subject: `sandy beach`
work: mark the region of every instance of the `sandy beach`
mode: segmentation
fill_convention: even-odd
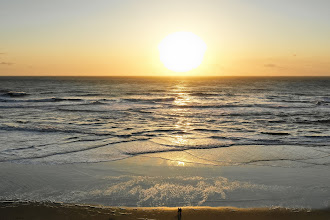
[[[257,220],[266,219],[270,220],[274,219],[302,219],[324,220],[330,218],[330,210],[289,209],[281,208],[254,208],[248,209],[229,207],[221,207],[217,208],[211,207],[186,207],[182,208],[181,218],[179,215],[177,208],[159,207],[141,207],[137,208],[127,207],[115,207],[93,206],[55,203],[14,202],[7,202],[9,201],[0,203],[0,219],[16,219],[25,220],[34,219],[32,220],[47,219],[51,220],[60,219],[68,219],[73,220],[77,219],[118,220],[134,219],[147,220],[157,219],[161,220],[178,219],[188,219],[192,220],[203,219],[229,219],[233,220],[244,219],[246,220],[251,219]]]

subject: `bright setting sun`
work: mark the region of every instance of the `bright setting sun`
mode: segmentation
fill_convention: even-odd
[[[190,32],[175,32],[165,37],[161,42],[158,47],[160,55],[160,59],[163,64],[169,69],[176,72],[186,72],[196,68],[201,64],[207,47],[205,43],[201,38],[194,34]]]

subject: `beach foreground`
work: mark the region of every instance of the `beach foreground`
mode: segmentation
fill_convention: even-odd
[[[330,219],[330,210],[289,209],[283,208],[253,208],[249,209],[245,208],[223,207],[186,207],[182,208],[182,213],[181,218],[179,217],[177,208],[159,207],[141,207],[137,208],[127,207],[109,207],[101,206],[79,205],[59,203],[45,203],[23,202],[2,202],[0,205],[0,219],[19,219],[23,220],[32,219],[36,220],[41,219],[73,219],[96,219],[100,220],[131,219],[142,219],[147,220],[156,219],[193,219],[229,219],[233,220],[238,219],[252,219],[256,220],[261,219],[280,219],[284,220],[289,219]]]
[[[316,210],[329,208],[329,191],[330,171],[324,167],[302,168],[290,168],[263,166],[220,166],[204,165],[190,162],[199,160],[190,156],[185,152],[168,153],[168,152],[133,157],[123,160],[100,163],[49,165],[45,164],[27,164],[1,163],[0,178],[0,201],[21,201],[58,202],[68,204],[93,204],[111,207],[187,207],[195,206],[218,207],[257,208],[267,207],[304,208]]]

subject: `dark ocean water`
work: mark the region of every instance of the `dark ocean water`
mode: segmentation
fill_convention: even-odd
[[[300,166],[315,165],[329,166],[330,158],[330,78],[282,78],[278,77],[260,78],[227,77],[209,78],[168,78],[116,77],[93,78],[85,77],[0,77],[0,162],[10,161],[21,163],[70,163],[110,161],[148,153],[172,151],[188,151],[194,149],[205,149],[197,155],[206,161],[211,160],[218,162],[226,160],[225,164],[232,165],[264,161],[268,162],[289,161],[299,162]],[[232,155],[230,160],[219,155],[214,160],[214,155],[208,155],[208,149],[237,147],[242,146],[244,155],[238,154]],[[268,146],[267,150],[257,156],[247,156],[250,146]]]

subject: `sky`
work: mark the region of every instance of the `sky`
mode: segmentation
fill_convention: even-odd
[[[67,76],[162,76],[166,75],[247,76],[330,76],[330,0],[179,0],[92,0],[0,0],[0,75],[22,75],[26,76],[39,75],[52,76],[56,75]],[[206,43],[207,47],[202,64],[197,68],[185,73],[176,73],[166,68],[159,59],[158,45],[167,35],[180,31],[187,31],[196,34]]]

